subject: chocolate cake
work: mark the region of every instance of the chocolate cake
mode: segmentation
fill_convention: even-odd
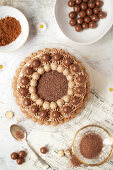
[[[47,125],[52,124],[55,126],[59,124],[63,124],[63,123],[68,121],[73,118],[78,114],[79,114],[84,107],[88,99],[88,95],[90,91],[89,87],[90,85],[88,75],[85,68],[80,61],[77,60],[76,57],[61,49],[47,49],[43,50],[40,50],[35,53],[31,54],[31,56],[26,58],[20,65],[16,72],[16,76],[14,78],[13,87],[14,91],[14,95],[17,103],[20,107],[22,111],[26,114],[27,118],[31,118],[32,120],[41,124],[45,124]]]

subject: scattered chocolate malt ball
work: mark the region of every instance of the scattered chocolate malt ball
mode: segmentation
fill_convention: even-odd
[[[11,155],[11,159],[16,160],[17,164],[20,165],[24,163],[25,162],[24,157],[26,156],[26,152],[24,151],[20,151],[19,153],[13,152]]]
[[[24,163],[24,159],[22,158],[18,158],[16,161],[18,165],[20,165]]]
[[[11,155],[11,159],[16,160],[18,158],[18,154],[15,152],[14,151]]]
[[[26,156],[26,152],[24,151],[20,151],[18,154],[19,158],[24,158]]]
[[[42,154],[46,154],[48,151],[46,147],[42,147],[41,149],[40,147],[40,151]]]

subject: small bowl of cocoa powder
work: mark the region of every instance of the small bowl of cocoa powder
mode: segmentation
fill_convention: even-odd
[[[16,50],[22,46],[26,41],[28,37],[29,31],[29,25],[27,20],[23,13],[21,13],[18,9],[8,6],[0,6],[0,52],[7,52]]]
[[[73,153],[76,157],[81,163],[86,165],[89,166],[97,166],[102,164],[106,162],[111,156],[113,152],[113,139],[111,135],[108,131],[108,130],[103,127],[96,125],[88,125],[84,127],[83,127],[77,131],[77,132],[74,137],[72,147],[72,151]]]

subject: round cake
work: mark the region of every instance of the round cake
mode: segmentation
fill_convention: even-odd
[[[85,68],[80,61],[77,60],[76,57],[61,49],[50,49],[46,48],[45,50],[40,50],[35,53],[32,53],[30,57],[25,58],[24,62],[22,62],[16,72],[16,76],[14,78],[13,87],[14,91],[14,95],[17,103],[20,107],[22,111],[26,114],[27,118],[31,118],[34,121],[40,124],[44,124],[48,125],[51,124],[55,126],[59,124],[63,124],[63,123],[68,121],[73,118],[78,114],[79,114],[84,107],[88,99],[88,95],[90,91],[90,87],[89,78]]]

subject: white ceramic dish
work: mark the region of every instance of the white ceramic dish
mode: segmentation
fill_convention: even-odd
[[[29,25],[27,20],[23,13],[18,10],[18,9],[8,6],[0,6],[0,19],[9,16],[16,18],[20,23],[22,31],[21,33],[16,40],[9,44],[5,46],[0,46],[0,52],[6,52],[13,51],[21,47],[26,41],[28,37],[29,33]]]
[[[62,32],[70,39],[74,41],[79,44],[83,45],[87,45],[95,42],[102,38],[109,30],[112,27],[113,23],[113,0],[103,0],[104,4],[102,8],[102,10],[106,12],[107,13],[107,17],[105,19],[101,19],[98,23],[98,27],[95,29],[91,29],[85,30],[81,32],[76,32],[74,27],[70,26],[69,24],[69,20],[68,13],[73,10],[72,8],[68,7],[67,2],[69,1],[67,0],[56,0],[55,10],[55,14],[56,20]]]

